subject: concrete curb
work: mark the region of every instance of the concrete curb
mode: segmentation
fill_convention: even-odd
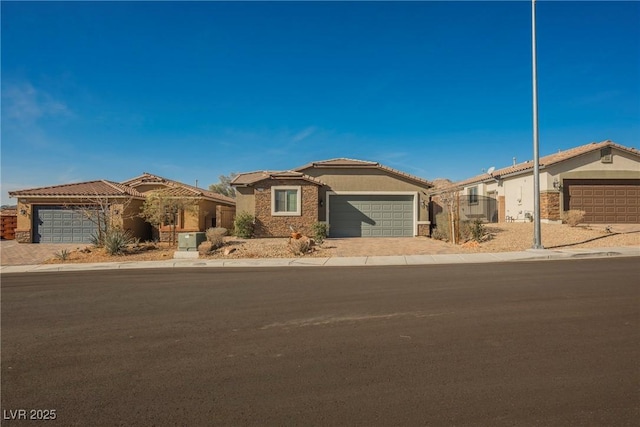
[[[560,260],[573,259],[619,257],[640,257],[640,247],[614,247],[610,248],[552,250],[543,249],[514,252],[463,254],[385,256],[310,258],[291,258],[211,260],[199,259],[175,259],[160,261],[88,263],[84,264],[59,264],[0,266],[0,274],[35,272],[61,272],[127,269],[187,268],[278,267],[329,267],[439,265],[470,263],[470,264],[485,263],[529,261]]]

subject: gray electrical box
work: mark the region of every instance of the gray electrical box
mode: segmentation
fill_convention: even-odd
[[[199,246],[202,242],[206,241],[206,233],[202,232],[192,232],[188,233],[179,233],[178,238],[178,251],[197,251]]]

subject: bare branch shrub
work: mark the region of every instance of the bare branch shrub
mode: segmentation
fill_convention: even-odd
[[[572,227],[574,227],[583,222],[586,212],[582,210],[577,210],[573,209],[563,213],[562,218],[563,223],[567,224]]]

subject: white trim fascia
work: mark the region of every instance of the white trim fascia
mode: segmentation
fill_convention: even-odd
[[[418,236],[418,225],[419,203],[419,191],[326,191],[325,195],[326,197],[326,211],[325,220],[327,224],[330,224],[330,218],[329,209],[331,196],[336,195],[376,195],[380,196],[391,195],[406,195],[413,196],[414,200],[413,219],[413,232],[414,236]],[[331,232],[329,227],[329,236]]]

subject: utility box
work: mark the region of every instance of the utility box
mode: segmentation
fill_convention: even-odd
[[[198,251],[198,247],[202,242],[206,241],[206,233],[202,232],[192,232],[188,233],[179,233],[178,238],[178,251]]]

